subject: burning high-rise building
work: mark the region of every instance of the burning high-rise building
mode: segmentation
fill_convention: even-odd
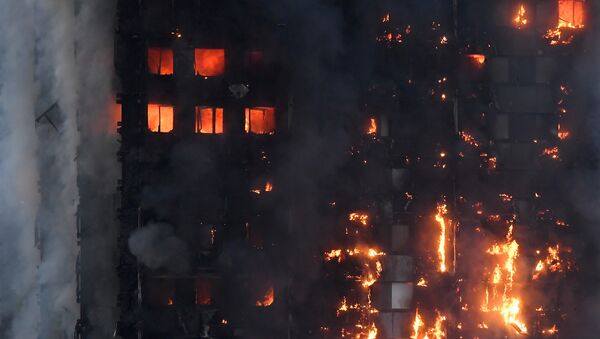
[[[594,1],[576,0],[154,0],[76,1],[24,3],[0,6],[0,17],[17,27],[0,33],[7,51],[0,54],[0,119],[6,115],[7,137],[0,137],[1,172],[5,176],[0,245],[5,273],[0,274],[0,338],[241,339],[286,339],[596,338],[600,275],[596,273],[600,242],[597,231],[599,194],[597,113],[600,44],[596,42],[599,7]],[[15,31],[32,39],[22,45]],[[27,48],[26,54],[10,46],[14,43]],[[34,111],[29,122],[20,112]]]
[[[122,109],[120,158],[122,166],[119,249],[120,317],[117,334],[123,338],[450,338],[557,337],[572,319],[572,290],[564,287],[577,279],[575,222],[562,201],[557,180],[576,155],[578,123],[585,107],[569,66],[581,47],[592,10],[585,1],[427,1],[411,4],[391,1],[363,2],[308,1],[277,4],[230,1],[149,1],[119,2],[115,61],[121,85],[117,100]]]

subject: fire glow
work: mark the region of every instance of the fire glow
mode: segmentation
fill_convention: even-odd
[[[348,219],[352,224],[347,227],[358,225],[360,232],[345,232],[351,241],[358,242],[355,247],[333,249],[324,253],[324,261],[334,263],[341,267],[360,268],[358,273],[354,268],[345,273],[344,280],[358,284],[352,290],[358,293],[343,297],[336,311],[336,317],[345,319],[344,323],[351,322],[340,328],[340,334],[342,338],[348,337],[359,339],[377,339],[378,329],[374,320],[379,312],[372,304],[371,289],[380,277],[384,267],[379,259],[386,254],[373,246],[362,243],[363,239],[362,233],[369,229],[362,226],[368,226],[369,215],[364,213],[354,212],[349,214]]]
[[[527,327],[521,318],[521,311],[522,303],[520,299],[516,294],[514,288],[514,282],[517,271],[516,261],[519,253],[519,245],[517,241],[513,239],[514,220],[507,221],[508,229],[505,242],[493,245],[485,252],[488,254],[499,259],[495,266],[493,271],[488,277],[488,284],[485,290],[485,296],[481,308],[482,312],[493,312],[502,316],[505,324],[512,327],[520,334],[527,333]]]
[[[375,135],[377,132],[377,125],[376,120],[375,118],[371,118],[370,121],[369,128],[368,126],[367,134],[371,135]]]
[[[268,307],[272,305],[274,301],[274,289],[273,287],[269,287],[262,298],[261,300],[256,301],[256,306],[261,307]]]
[[[568,45],[573,41],[574,37],[573,32],[577,30],[581,30],[585,27],[584,22],[585,13],[584,6],[584,1],[578,0],[558,0],[558,21],[556,27],[547,30],[543,37],[548,40],[550,45]]]
[[[423,318],[421,314],[420,315],[419,310],[417,307],[415,314],[415,318],[413,322],[412,329],[413,332],[410,338],[413,339],[439,339],[446,338],[446,331],[444,327],[444,323],[447,318],[436,311],[436,317],[435,322],[433,327],[427,328]]]
[[[486,60],[486,56],[483,54],[468,54],[467,56],[475,65],[480,66],[484,65]]]
[[[528,20],[526,16],[526,11],[525,6],[522,4],[520,4],[516,15],[513,20],[514,23],[517,28],[520,29],[528,24]]]
[[[446,216],[448,212],[447,208],[445,203],[439,203],[437,207],[437,213],[435,216],[435,221],[439,224],[440,230],[437,251],[438,254],[439,268],[438,267],[439,272],[447,272],[446,253],[447,231],[448,225],[452,223],[451,219],[446,220]]]

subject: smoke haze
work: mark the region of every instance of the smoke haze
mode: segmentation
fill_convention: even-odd
[[[115,137],[114,126],[109,126],[112,95],[112,24],[115,4],[111,1],[5,1],[0,4],[0,42],[4,48],[0,52],[0,119],[2,131],[0,135],[0,224],[0,248],[2,269],[0,273],[0,338],[71,338],[81,311],[77,302],[78,214],[97,214],[112,210],[112,203],[95,205],[105,207],[105,211],[94,210],[81,211],[80,193],[93,191],[97,202],[111,197],[116,184]],[[100,268],[99,273],[107,273],[114,278],[114,250],[106,245],[95,253],[97,260],[111,264]],[[100,238],[110,236],[114,222],[108,222],[103,233],[96,234]],[[103,295],[113,303],[114,297]],[[95,146],[82,148],[83,144]]]

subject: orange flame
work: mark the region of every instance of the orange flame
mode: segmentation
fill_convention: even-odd
[[[468,54],[467,57],[476,64],[478,65],[482,65],[485,64],[486,58],[487,57],[483,54]]]
[[[542,36],[548,40],[550,45],[569,44],[573,41],[574,37],[572,33],[563,35],[563,33],[567,33],[568,30],[576,30],[584,28],[584,5],[583,1],[577,0],[558,0],[558,21],[556,27],[549,30]]]
[[[517,28],[522,28],[522,27],[527,25],[528,21],[528,19],[524,16],[526,15],[526,11],[525,7],[521,3],[518,10],[516,15],[513,20]]]
[[[362,225],[367,226],[369,217],[368,214],[354,212],[349,214],[349,220],[352,221],[359,221]]]
[[[435,216],[435,220],[439,223],[440,229],[439,241],[437,251],[438,252],[439,268],[438,270],[441,272],[447,272],[446,255],[446,240],[447,227],[446,222],[445,215],[447,215],[447,208],[445,203],[440,203],[437,207],[437,213]],[[448,220],[450,224],[452,220]]]
[[[269,287],[269,288],[265,293],[263,299],[256,301],[256,306],[261,307],[268,307],[272,305],[274,301],[274,289],[273,287]]]
[[[516,266],[516,262],[519,246],[516,240],[512,240],[513,228],[512,220],[510,222],[508,232],[506,236],[506,242],[499,244],[495,244],[486,251],[490,255],[506,257],[502,265],[497,264],[492,274],[491,281],[492,285],[486,289],[486,295],[481,310],[484,312],[496,312],[502,316],[506,325],[514,328],[518,334],[527,333],[527,328],[524,322],[519,319],[521,300],[514,295],[513,284],[517,271]],[[490,288],[491,286],[491,301],[490,298]]]
[[[436,321],[435,319],[434,327],[425,330],[425,323],[417,307],[415,314],[415,319],[412,326],[413,332],[410,338],[413,339],[428,339],[432,338],[439,339],[446,338],[446,331],[444,327],[444,323],[446,319],[446,317],[437,312]]]
[[[371,135],[375,135],[377,132],[377,125],[375,117],[370,119],[370,124],[368,129],[367,134]]]
[[[546,148],[544,149],[542,153],[542,155],[550,157],[552,159],[560,159],[559,150],[559,148],[555,146],[556,147]]]

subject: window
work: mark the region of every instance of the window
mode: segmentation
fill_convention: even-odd
[[[246,133],[263,134],[273,134],[275,129],[275,108],[271,107],[254,107],[250,108],[245,108],[245,129]]]
[[[558,0],[558,27],[580,28],[584,26],[584,1],[580,0]]]
[[[173,122],[174,110],[173,106],[168,106],[156,104],[148,104],[148,129],[153,132],[167,133],[173,131]]]
[[[195,132],[205,134],[223,134],[223,108],[219,108],[202,106],[196,106],[196,121]]]
[[[208,305],[212,304],[212,289],[211,282],[206,278],[197,278],[195,281],[195,305]]]
[[[159,48],[148,48],[148,69],[151,74],[162,75],[173,75],[173,52],[171,49]]]
[[[225,68],[225,49],[195,49],[195,74],[202,76],[214,76],[223,75]]]

